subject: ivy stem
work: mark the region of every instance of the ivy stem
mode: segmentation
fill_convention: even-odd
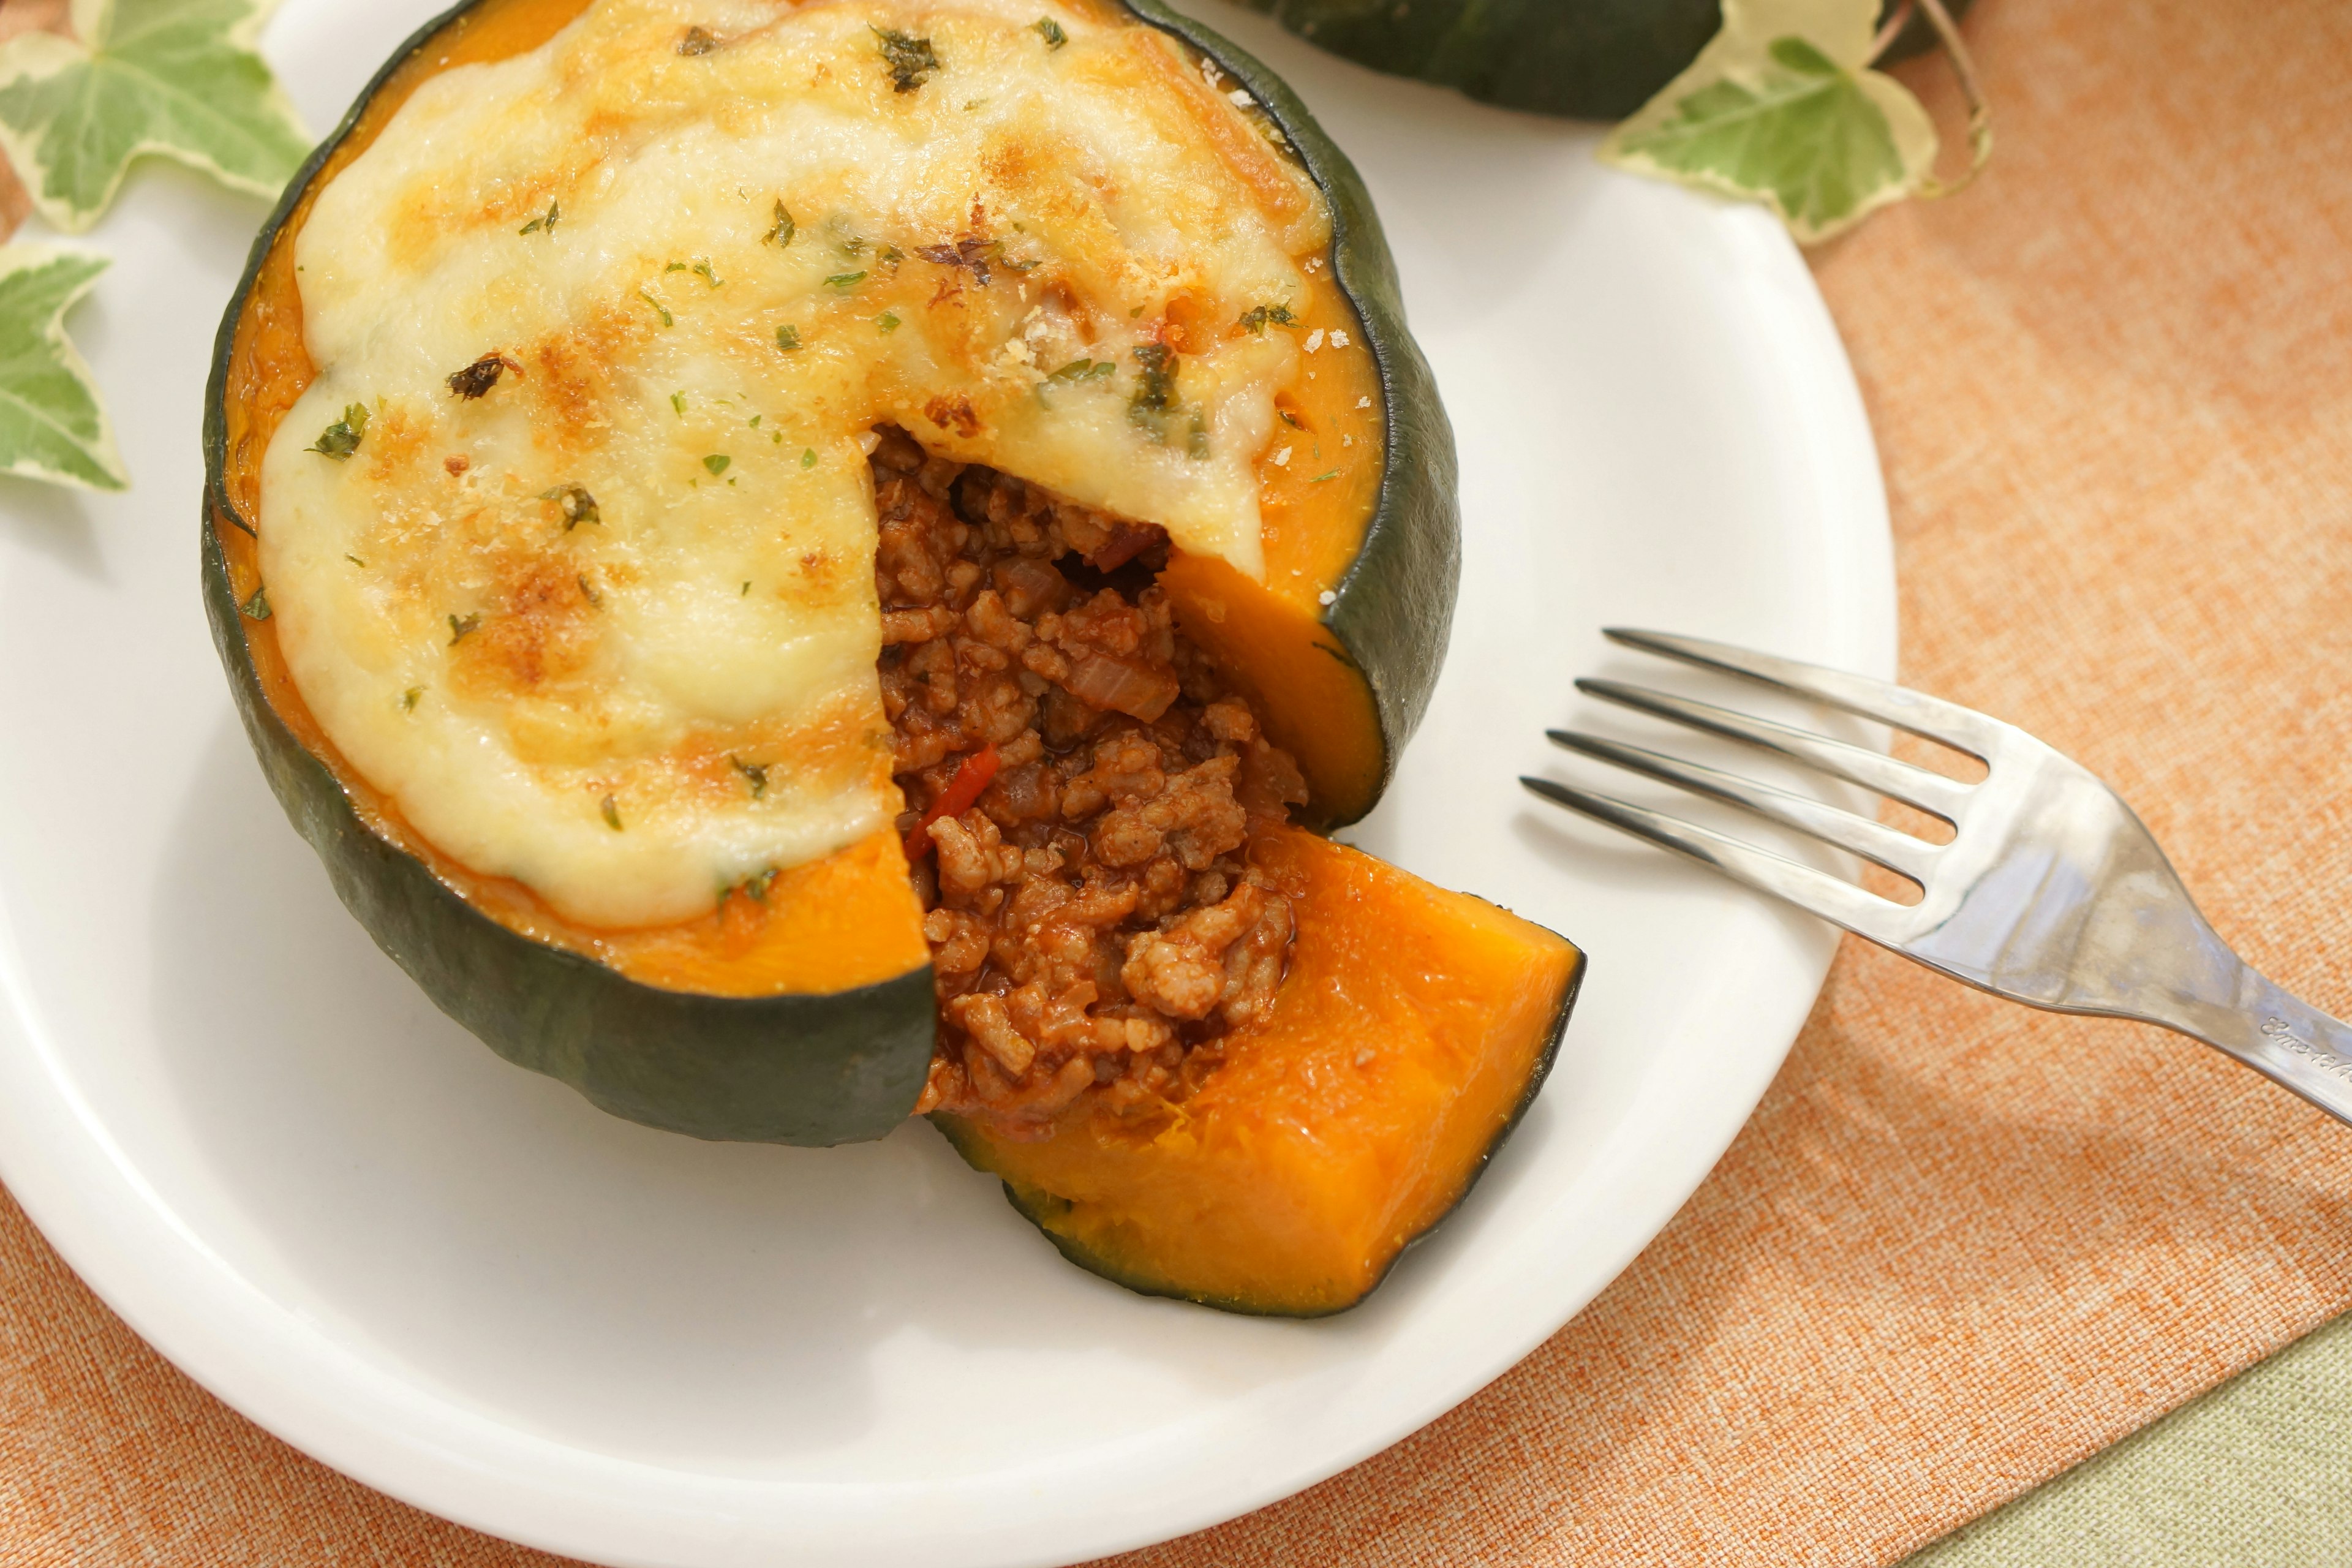
[[[1914,0],[1904,0],[1889,16],[1873,38],[1868,56],[1869,64],[1874,66],[1882,59],[1913,18],[1915,12]]]
[[[1993,146],[1990,110],[1977,79],[1973,59],[1943,0],[1904,0],[1874,37],[1869,58],[1874,65],[1891,47],[1917,10],[1924,11],[1954,72],[1969,112],[1968,126],[1970,161],[1967,169],[1949,182],[1928,175],[1915,194],[1927,200],[1955,195],[1970,184],[1989,160]]]

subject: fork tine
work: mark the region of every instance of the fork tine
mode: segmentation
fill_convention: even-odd
[[[1882,680],[1707,640],[1637,628],[1608,627],[1602,635],[1621,645],[1702,668],[1744,677],[1954,747],[1985,761],[2009,726],[1974,710]]]
[[[1620,800],[1549,780],[1524,776],[1519,781],[1533,794],[1712,868],[1754,889],[1780,899],[1875,942],[1891,946],[1899,939],[1893,921],[1905,912],[1903,907],[1807,866],[1697,825]]]
[[[1807,796],[1705,765],[1577,731],[1549,731],[1547,736],[1557,745],[1731,805],[1857,855],[1922,885],[1937,851],[1935,846],[1870,819]]]
[[[1869,749],[1783,724],[1649,689],[1607,680],[1578,679],[1574,685],[1587,694],[1664,719],[1776,752],[1832,775],[1904,802],[1955,824],[1973,787]]]

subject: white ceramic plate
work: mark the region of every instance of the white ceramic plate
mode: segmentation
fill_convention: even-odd
[[[1752,1110],[1814,997],[1832,945],[1827,932],[1649,852],[1541,814],[1513,776],[1554,766],[1540,731],[1574,714],[1570,676],[1608,662],[1595,628],[1617,621],[1696,630],[1883,674],[1893,664],[1893,590],[1882,486],[1851,373],[1805,268],[1770,219],[1597,168],[1590,134],[1369,76],[1201,0],[1294,82],[1368,176],[1461,438],[1468,537],[1462,604],[1445,679],[1392,795],[1356,840],[1438,882],[1476,889],[1569,934],[1591,952],[1591,979],[1550,1084],[1470,1202],[1361,1310],[1314,1324],[1251,1321],[1131,1295],[1069,1267],[925,1125],[835,1152],[705,1145],[604,1117],[562,1085],[508,1067],[436,1013],[344,914],[247,755],[197,597],[198,427],[207,347],[262,210],[151,165],[93,238],[117,263],[71,323],[112,404],[137,486],[126,498],[80,498],[11,483],[0,505],[0,1174],[75,1268],[146,1338],[228,1402],[302,1448],[380,1489],[505,1536],[609,1563],[965,1565],[1061,1563],[1203,1527],[1301,1488],[1403,1436],[1494,1378],[1580,1310],[1662,1227]],[[289,0],[266,45],[313,127],[323,129],[433,0]]]

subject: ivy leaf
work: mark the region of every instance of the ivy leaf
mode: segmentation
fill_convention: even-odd
[[[111,202],[132,159],[157,153],[203,171],[234,188],[273,196],[298,168],[311,144],[291,105],[252,46],[274,0],[72,0],[73,39],[45,32],[22,33],[0,46],[0,143],[47,222],[66,233],[86,230]]]
[[[1876,208],[1915,193],[1927,183],[1938,144],[1932,122],[1918,100],[1891,78],[1867,68],[1880,0],[1723,0],[1723,27],[1686,69],[1609,137],[1600,155],[1622,167],[1763,203],[1775,208],[1801,243],[1826,239]]]
[[[121,490],[129,485],[110,424],[89,377],[89,368],[64,334],[62,318],[109,264],[107,258],[79,249],[18,242],[0,247],[0,470],[50,482],[106,490]]]

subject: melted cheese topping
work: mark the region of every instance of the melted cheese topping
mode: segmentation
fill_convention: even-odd
[[[1165,525],[1178,547],[1263,576],[1255,463],[1276,430],[1274,397],[1299,365],[1294,335],[1243,318],[1306,297],[1300,262],[1328,246],[1328,214],[1307,177],[1162,34],[1042,0],[601,0],[539,50],[431,78],[322,194],[296,243],[304,329],[318,377],[278,429],[263,464],[261,572],[291,675],[330,740],[437,847],[477,871],[519,879],[571,921],[611,929],[664,924],[706,913],[729,886],[818,858],[887,825],[900,806],[879,692],[871,426],[895,421],[939,451],[1003,468],[1087,503]]]

